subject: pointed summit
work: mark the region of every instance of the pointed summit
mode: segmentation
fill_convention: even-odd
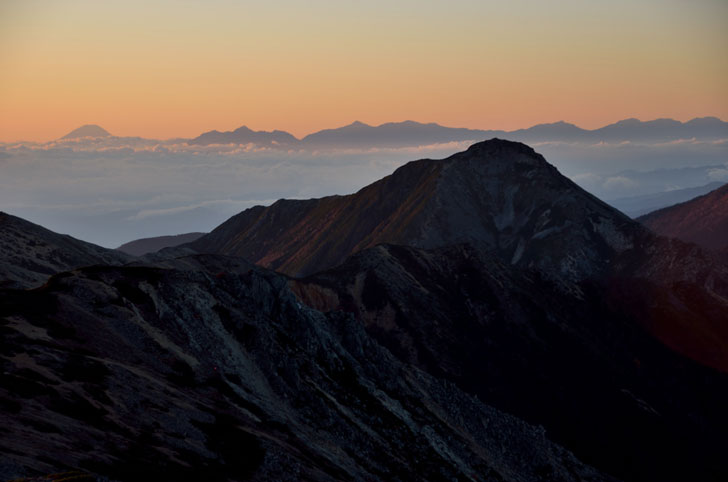
[[[111,134],[100,126],[93,124],[84,125],[72,131],[61,138],[62,139],[74,139],[90,137],[94,138],[103,137],[111,137]]]
[[[388,176],[350,195],[307,200],[281,200],[267,208],[257,207],[241,212],[190,246],[198,251],[235,255],[294,276],[306,275],[337,265],[353,253],[381,243],[399,244],[428,249],[468,242],[490,252],[496,252],[509,263],[542,269],[570,279],[579,279],[600,273],[612,255],[623,248],[633,223],[630,219],[593,197],[563,176],[539,154],[525,144],[497,139],[474,144],[467,150],[444,159],[411,161]]]
[[[356,120],[346,127],[372,127],[367,124],[357,120]]]

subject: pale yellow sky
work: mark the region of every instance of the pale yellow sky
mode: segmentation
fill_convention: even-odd
[[[563,119],[591,129],[627,117],[649,118],[670,117],[681,120],[710,115],[728,119],[728,2],[720,0],[507,1],[264,1],[162,1],[4,0],[0,2],[0,141],[51,140],[83,124],[96,123],[117,135],[165,138],[194,136],[211,129],[230,130],[245,124],[254,129],[283,129],[299,136],[324,128],[345,125],[356,119],[372,124],[409,119],[476,128],[512,129]]]

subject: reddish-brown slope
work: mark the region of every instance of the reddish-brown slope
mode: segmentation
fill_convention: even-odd
[[[716,250],[724,250],[728,248],[728,184],[725,185],[705,195],[696,198],[692,200],[659,210],[638,218],[640,222],[659,234],[695,243],[707,249]]]
[[[428,249],[467,242],[487,251],[494,251],[513,264],[536,267],[569,279],[583,279],[605,270],[612,255],[629,247],[636,232],[647,231],[628,218],[587,193],[563,176],[541,156],[523,144],[494,139],[473,145],[468,150],[442,160],[423,160],[410,162],[390,175],[351,195],[308,200],[280,200],[268,208],[258,207],[244,211],[188,246],[199,252],[241,256],[257,264],[295,276],[306,275],[338,265],[353,253],[381,243],[400,244]]]
[[[384,239],[403,243],[417,235],[417,228],[422,225],[430,195],[434,189],[443,164],[436,161],[422,161],[402,166],[395,175],[389,176],[349,196],[333,196],[308,200],[280,200],[269,207],[255,207],[242,212],[225,222],[211,233],[189,245],[200,252],[222,253],[241,256],[260,265],[290,274],[308,273],[316,270],[321,266],[329,267],[339,263],[352,253],[379,243]]]

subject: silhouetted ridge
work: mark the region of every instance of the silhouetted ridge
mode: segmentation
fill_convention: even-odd
[[[93,124],[85,125],[75,129],[60,139],[75,139],[87,137],[109,137],[112,135],[107,131],[100,126]]]
[[[252,130],[246,126],[242,126],[232,131],[221,132],[216,130],[206,132],[195,138],[187,141],[191,145],[230,144],[253,144],[263,146],[288,146],[297,143],[299,140],[289,133],[279,130],[275,130],[271,132],[265,131],[256,131]]]
[[[26,288],[38,286],[45,282],[50,275],[82,266],[97,264],[121,264],[129,259],[128,255],[79,240],[67,235],[59,234],[23,219],[0,211],[0,287],[19,287]]]
[[[728,183],[708,193],[685,202],[661,209],[642,216],[638,220],[659,234],[680,239],[698,244],[704,248],[719,251],[725,251],[728,247]]]
[[[540,155],[525,144],[499,139],[475,143],[469,149],[441,160],[426,159],[407,163],[392,174],[348,196],[336,196],[304,201],[280,201],[265,209],[241,213],[189,246],[197,251],[238,255],[257,263],[293,275],[305,275],[334,266],[353,253],[380,243],[392,243],[424,248],[432,248],[467,242],[488,250],[494,250],[511,263],[540,267],[556,275],[574,279],[595,274],[604,269],[610,256],[624,248],[622,229],[641,229],[625,216],[587,193],[563,176]]]

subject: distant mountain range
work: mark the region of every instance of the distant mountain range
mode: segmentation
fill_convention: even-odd
[[[287,132],[276,130],[272,132],[260,131],[254,131],[245,126],[232,131],[223,132],[215,131],[207,132],[195,138],[188,141],[189,144],[198,145],[223,144],[247,144],[251,143],[261,146],[268,146],[285,147],[295,145],[299,140]]]
[[[192,145],[233,144],[252,144],[263,147],[315,149],[364,148],[385,148],[408,147],[450,142],[483,140],[496,137],[523,142],[587,142],[591,143],[606,142],[666,142],[683,139],[712,140],[728,138],[728,123],[714,117],[703,117],[684,122],[668,119],[641,121],[637,119],[627,119],[593,130],[583,129],[572,124],[563,122],[536,125],[530,128],[511,131],[497,130],[483,130],[445,127],[435,123],[421,123],[410,121],[387,123],[377,126],[372,126],[358,121],[343,127],[322,130],[299,139],[289,133],[279,130],[269,131],[255,131],[245,126],[232,131],[220,132],[215,130],[204,133],[194,139],[177,139]],[[76,129],[61,139],[91,137],[109,137],[110,133],[97,126],[90,125]]]
[[[235,255],[293,276],[303,276],[338,265],[355,252],[384,242],[428,249],[459,243],[470,243],[498,253],[511,264],[543,268],[572,279],[580,279],[601,272],[608,257],[604,251],[612,251],[635,225],[626,217],[579,188],[528,147],[522,144],[494,139],[473,146],[447,159],[413,161],[399,168],[392,174],[348,196],[334,196],[308,200],[281,200],[268,207],[255,207],[242,212],[189,246],[201,252]]]

